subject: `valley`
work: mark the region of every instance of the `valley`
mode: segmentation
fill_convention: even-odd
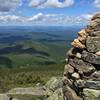
[[[75,34],[83,27],[78,27],[72,26],[68,27],[68,26],[25,26],[10,26],[6,27],[1,26],[0,29],[0,82],[0,92],[4,92],[12,88],[19,87],[24,87],[33,86],[37,84],[37,83],[41,83],[41,85],[45,84],[52,76],[61,76],[63,73],[64,66],[65,64],[65,60],[66,56],[65,55],[71,46],[70,43],[77,35]]]

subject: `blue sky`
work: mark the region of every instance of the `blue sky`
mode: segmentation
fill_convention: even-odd
[[[100,0],[0,0],[0,23],[3,25],[21,25],[30,25],[34,24],[51,25],[55,24],[58,25],[70,25],[79,24],[83,24],[87,23],[94,14],[99,12],[100,10]]]

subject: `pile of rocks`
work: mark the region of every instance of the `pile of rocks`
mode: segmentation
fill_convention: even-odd
[[[73,48],[71,48],[67,54],[68,56],[68,64],[66,65],[65,66],[63,82],[64,84],[63,88],[64,96],[65,100],[100,100],[100,14],[96,14],[91,20],[90,25],[87,26],[87,28],[83,29],[79,32],[78,33],[78,38],[73,41],[72,44]]]

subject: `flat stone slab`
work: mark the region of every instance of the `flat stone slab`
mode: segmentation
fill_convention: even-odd
[[[84,60],[82,60],[75,58],[73,59],[69,59],[69,64],[75,68],[77,70],[78,70],[79,73],[83,73],[88,75],[92,74],[95,70],[95,69],[93,65],[83,61]]]
[[[86,80],[88,81],[83,80],[79,79],[81,80],[76,80],[76,82],[74,83],[76,87],[81,88],[87,88],[91,89],[100,90],[100,81],[96,81]]]
[[[86,88],[84,89],[83,90],[84,96],[84,100],[100,100],[100,90],[90,89]]]
[[[45,96],[46,95],[46,91],[42,88],[44,87],[37,87],[35,88],[32,87],[28,88],[15,88],[8,91],[7,94],[15,95],[18,94],[23,95],[27,95],[40,96]]]
[[[86,45],[88,52],[93,52],[94,53],[100,51],[100,36],[92,37],[88,36],[86,41]]]
[[[97,14],[93,16],[92,20],[94,20],[98,18],[100,19],[100,14]]]
[[[100,65],[100,56],[95,55],[97,54],[90,53],[86,51],[83,51],[82,54],[82,59],[87,62],[94,64]]]
[[[100,90],[100,81],[86,81],[85,86],[86,88],[93,89]]]
[[[10,100],[10,97],[6,94],[0,94],[0,100]]]

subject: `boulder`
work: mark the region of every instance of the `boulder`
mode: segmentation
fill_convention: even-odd
[[[78,79],[80,80],[76,80],[74,83],[76,87],[81,88],[87,88],[91,89],[100,90],[100,81],[94,81],[88,80],[84,80]]]
[[[89,26],[93,29],[96,29],[99,25],[100,27],[100,19],[96,19],[92,21],[91,21]]]
[[[97,72],[93,73],[93,77],[98,78],[100,78],[100,71],[95,71]]]
[[[27,95],[40,96],[45,96],[46,94],[46,92],[43,87],[33,87],[35,88],[31,87],[26,87],[28,88],[14,88],[8,91],[6,94],[11,95]]]
[[[100,19],[100,14],[95,14],[97,15],[93,16],[94,17],[90,20]]]
[[[59,77],[53,77],[46,83],[45,88],[46,86],[47,99],[45,100],[64,100],[63,97],[63,79]]]
[[[88,75],[92,74],[95,70],[94,66],[92,64],[85,62],[82,60],[75,58],[73,59],[69,59],[69,64],[75,68],[78,72],[81,72],[81,75],[83,73],[87,75]]]
[[[75,73],[72,74],[72,79],[76,80],[80,79],[80,75],[79,74],[75,72]]]
[[[81,53],[76,53],[76,57],[80,59],[81,57]]]
[[[100,71],[96,71],[90,76],[92,81],[100,81]]]
[[[68,86],[63,86],[64,99],[65,100],[83,100],[78,96],[77,96],[76,92]]]
[[[86,41],[86,45],[88,52],[90,52],[94,53],[99,51],[100,49],[100,36],[98,37],[92,37],[88,36]]]
[[[72,48],[67,52],[67,56],[74,57],[75,57],[77,50],[73,48]]]
[[[86,38],[87,34],[85,29],[82,29],[79,33],[78,31],[78,35],[81,37]]]
[[[84,37],[79,36],[78,39],[82,44],[85,44],[86,40],[86,38]]]
[[[80,79],[78,81],[77,79],[74,83],[74,85],[78,88],[84,88],[85,87],[85,83],[86,83],[84,80]]]
[[[52,93],[46,100],[64,100],[63,96],[64,98],[62,88],[58,88],[60,89],[54,90],[56,91]]]
[[[100,56],[100,51],[99,51],[95,53],[97,56]]]
[[[85,84],[85,88],[93,89],[98,90],[100,90],[100,81],[91,81],[87,80]]]
[[[10,100],[10,97],[8,95],[4,94],[0,94],[0,100]]]
[[[84,100],[100,100],[100,90],[97,90],[85,88],[86,89],[83,89],[84,96]]]
[[[84,49],[85,47],[85,45],[81,43],[78,39],[76,39],[72,42],[72,46],[76,48]]]
[[[100,31],[93,31],[89,33],[89,36],[95,37],[96,36],[100,36]]]
[[[63,84],[65,85],[69,85],[67,86],[73,87],[73,83],[71,82],[74,82],[65,76],[63,78]]]
[[[82,58],[81,57],[81,52],[83,51],[77,48],[72,48],[68,51],[67,56],[72,57]]]
[[[52,77],[46,84],[45,86],[47,86],[45,87],[52,91],[56,91],[55,90],[62,87],[63,85],[63,83],[62,78]]]
[[[92,64],[100,65],[100,56],[95,55],[97,54],[90,53],[86,51],[83,51],[82,54],[82,58],[83,60]]]
[[[69,75],[67,74],[72,74],[74,72],[74,68],[69,64],[65,65],[64,75],[67,76]]]

